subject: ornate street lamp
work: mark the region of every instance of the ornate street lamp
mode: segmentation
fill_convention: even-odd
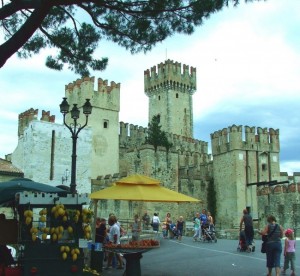
[[[70,191],[73,195],[77,193],[76,188],[76,162],[77,154],[76,156],[77,146],[77,140],[79,132],[87,125],[88,121],[88,116],[91,114],[92,110],[92,106],[90,102],[90,99],[86,99],[86,101],[82,108],[83,108],[83,114],[85,114],[86,118],[85,124],[81,126],[81,124],[77,123],[78,118],[79,120],[80,111],[77,106],[77,104],[73,104],[73,107],[71,111],[69,111],[70,106],[67,101],[67,97],[64,97],[62,102],[60,105],[60,111],[63,115],[63,122],[65,126],[69,129],[72,135],[71,137],[72,139],[72,155],[71,176]],[[73,123],[67,124],[65,119],[66,115],[70,112]]]

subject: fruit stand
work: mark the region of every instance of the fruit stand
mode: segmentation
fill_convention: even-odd
[[[146,252],[152,249],[159,248],[160,244],[158,240],[152,239],[143,239],[145,240],[133,241],[129,241],[128,243],[116,245],[117,244],[107,244],[105,247],[105,251],[110,252],[123,254],[123,255],[126,260],[126,269],[124,275],[140,276],[141,275],[141,271],[140,260],[142,257],[142,253]]]
[[[82,275],[84,260],[83,248],[79,248],[79,240],[84,239],[89,240],[91,236],[91,228],[90,224],[92,216],[91,210],[82,207],[87,204],[89,200],[87,195],[71,194],[60,196],[56,194],[25,192],[20,192],[17,197],[17,209],[19,217],[18,244],[19,249],[18,256],[18,262],[23,271],[22,275],[26,276],[33,275],[53,276],[72,275]]]

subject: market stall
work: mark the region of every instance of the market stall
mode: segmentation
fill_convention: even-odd
[[[76,275],[82,275],[84,263],[84,259],[83,250],[80,246],[80,240],[90,240],[91,234],[91,230],[92,212],[83,206],[89,203],[90,200],[87,194],[69,194],[64,190],[44,184],[35,182],[28,179],[16,179],[11,181],[0,183],[0,204],[3,206],[8,206],[14,209],[15,219],[3,219],[0,223],[0,241],[1,245],[13,245],[17,250],[17,255],[14,264],[9,266],[4,267],[4,275],[16,275],[20,276],[39,275],[55,276]]]

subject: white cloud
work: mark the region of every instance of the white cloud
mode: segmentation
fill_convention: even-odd
[[[213,15],[191,36],[176,35],[156,46],[150,53],[133,55],[118,46],[106,41],[101,43],[97,53],[98,57],[109,56],[109,66],[104,72],[94,73],[95,77],[121,83],[121,102],[120,121],[146,126],[148,119],[148,102],[144,90],[144,71],[168,59],[180,62],[197,68],[197,91],[194,95],[194,119],[197,132],[204,140],[209,141],[209,134],[218,129],[234,124],[245,124],[253,126],[280,128],[281,144],[285,152],[292,153],[289,144],[300,148],[296,138],[300,136],[299,117],[296,111],[296,104],[300,99],[300,87],[299,83],[300,67],[299,30],[300,20],[298,14],[300,7],[300,1],[296,0],[283,1],[275,0],[242,4],[236,8],[230,8]],[[15,58],[10,59],[0,73],[0,91],[2,98],[0,105],[0,128],[5,130],[5,136],[0,137],[0,156],[13,151],[16,145],[16,133],[18,114],[32,107],[51,111],[56,117],[57,122],[61,121],[58,107],[64,94],[64,86],[78,78],[75,74],[66,70],[62,72],[56,72],[45,68],[44,63],[47,52],[26,61]],[[282,154],[286,160],[281,164],[287,164],[289,157]]]

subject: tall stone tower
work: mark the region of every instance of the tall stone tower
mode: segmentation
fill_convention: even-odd
[[[66,85],[65,94],[70,105],[72,107],[74,103],[78,103],[78,107],[82,112],[82,107],[85,102],[85,99],[89,98],[93,108],[92,113],[89,117],[88,125],[92,130],[92,145],[91,168],[91,177],[96,178],[100,175],[119,173],[119,122],[120,100],[120,84],[112,82],[108,86],[108,82],[99,78],[97,82],[97,87],[94,91],[94,77],[91,78],[87,77]],[[85,117],[81,111],[80,119],[80,123],[84,124]],[[70,116],[67,116],[66,121],[70,120]],[[80,143],[76,146],[80,147]]]
[[[149,71],[149,69],[144,72],[144,89],[145,93],[149,98],[149,122],[151,122],[153,116],[158,115],[160,116],[160,123],[164,131],[186,137],[193,137],[193,105],[192,96],[196,89],[196,68],[191,67],[189,71],[189,66],[185,65],[181,66],[181,63],[175,62],[168,60],[164,63],[161,63],[157,65],[158,71],[154,65]]]
[[[249,184],[266,181],[280,180],[279,155],[279,130],[257,128],[257,135],[255,127],[251,127],[245,126],[245,130],[243,134],[243,127],[234,125],[215,132],[211,136],[213,163],[214,183],[216,188],[217,200],[217,212],[218,216],[217,221],[222,224],[222,227],[237,227],[242,214],[242,210],[249,206],[253,218],[259,218],[259,213],[257,201],[257,186]]]

